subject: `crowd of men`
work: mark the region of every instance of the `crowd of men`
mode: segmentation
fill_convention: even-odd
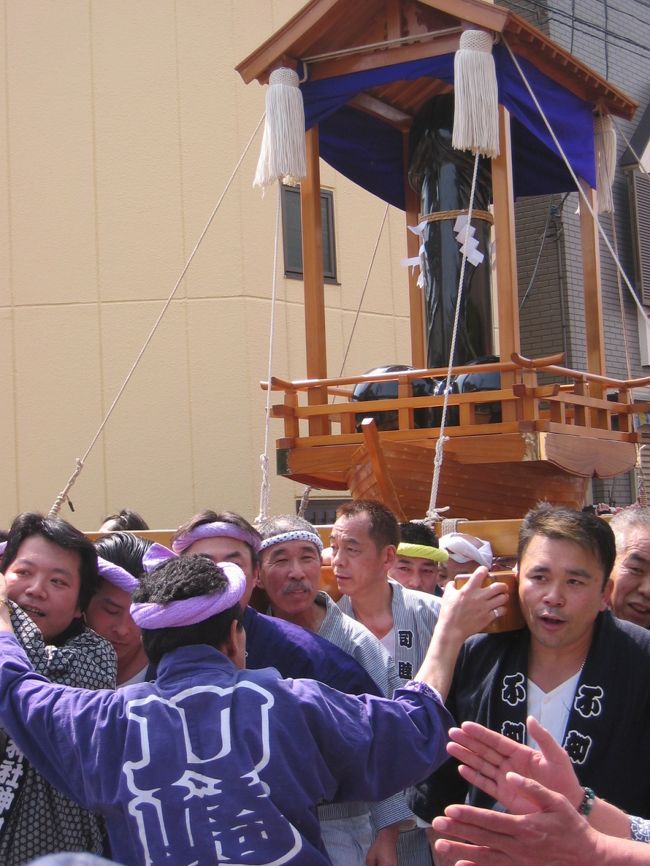
[[[254,526],[235,513],[203,510],[177,529],[169,549],[126,530],[147,528],[134,511],[115,514],[95,545],[64,520],[26,513],[16,518],[1,549],[0,576],[0,864],[18,866],[61,852],[79,852],[77,863],[139,864],[294,864],[302,866],[445,866],[459,861],[490,865],[548,862],[548,848],[582,840],[568,864],[598,848],[625,862],[650,864],[650,798],[650,754],[642,736],[650,722],[650,509],[632,506],[607,522],[595,514],[539,505],[522,522],[517,554],[518,596],[525,628],[493,633],[511,601],[504,583],[485,581],[494,559],[488,542],[458,531],[437,536],[425,522],[401,524],[383,504],[360,500],[340,506],[326,552],[317,529],[296,514],[271,517]],[[322,561],[331,563],[340,596],[336,601],[320,588]],[[462,586],[453,579],[460,573],[472,575]]]

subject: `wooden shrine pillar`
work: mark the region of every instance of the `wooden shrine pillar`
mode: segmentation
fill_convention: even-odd
[[[494,209],[494,227],[496,254],[496,271],[498,306],[499,349],[501,361],[509,361],[512,353],[520,351],[520,333],[515,224],[510,119],[509,112],[499,105],[499,129],[500,155],[492,160],[492,189]],[[510,401],[503,404],[503,420],[515,420],[515,405]],[[501,388],[511,387],[515,381],[515,373],[501,372]]]
[[[581,198],[580,203],[580,219],[583,277],[583,290],[585,318],[587,371],[601,375],[606,373],[603,315],[601,289],[601,278],[598,229],[595,221]],[[594,212],[597,213],[597,192],[581,179],[580,184]]]
[[[314,379],[327,378],[323,261],[318,128],[317,124],[306,132],[306,160],[307,174],[301,183],[301,210],[303,266],[306,361],[307,378]],[[309,424],[310,435],[318,435],[330,432],[327,417],[310,419]],[[326,388],[308,392],[309,405],[327,403]]]
[[[417,285],[418,273],[417,269],[407,268],[408,280],[411,348],[411,364],[416,368],[427,368],[427,351],[425,329],[424,300],[424,291]],[[411,258],[417,256],[422,239],[409,230],[407,226],[416,226],[419,221],[419,197],[416,191],[412,189],[408,181],[408,144],[409,140],[408,131],[403,135],[404,149],[404,178],[406,225],[406,240],[407,256]]]

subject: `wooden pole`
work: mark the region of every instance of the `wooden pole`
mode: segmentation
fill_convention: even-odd
[[[587,367],[588,371],[605,376],[604,332],[601,290],[601,279],[598,230],[594,218],[581,200],[580,207],[580,220],[583,274],[583,290],[585,317]],[[580,184],[594,212],[597,213],[597,193],[581,179]]]
[[[501,360],[509,360],[512,352],[520,353],[520,336],[514,207],[510,120],[509,114],[503,106],[499,106],[499,125],[500,155],[492,161],[492,189],[494,209],[494,225],[496,256],[496,271],[498,306],[499,347]],[[503,372],[501,376],[501,388],[511,387],[515,381],[515,373]],[[514,420],[515,405],[510,403],[504,403],[504,420]]]
[[[424,297],[424,291],[417,286],[418,273],[414,269],[408,268],[409,309],[410,321],[411,349],[411,365],[417,368],[424,368],[428,366],[425,332]],[[410,258],[418,255],[421,239],[408,230],[408,226],[414,226],[418,224],[419,204],[419,197],[409,184],[407,175],[408,169],[408,131],[403,135],[404,147],[404,179],[406,222],[406,240],[407,256]]]
[[[306,366],[307,378],[314,379],[327,378],[327,368],[323,263],[318,126],[314,126],[306,132],[306,149],[307,175],[301,183],[301,209],[306,351]],[[318,435],[330,432],[327,418],[319,417],[309,420],[310,435]],[[328,401],[325,388],[309,392],[308,401],[310,405],[319,404]]]
[[[312,127],[306,134],[307,166],[307,175],[301,184],[301,207],[302,241],[306,343],[306,369],[308,378],[327,378],[324,300],[323,263],[318,130],[318,127]]]

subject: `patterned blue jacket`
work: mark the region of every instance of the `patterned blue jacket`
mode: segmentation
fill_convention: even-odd
[[[430,773],[445,757],[446,732],[452,720],[435,692],[421,683],[408,684],[390,701],[372,696],[350,697],[311,680],[282,680],[275,670],[239,670],[219,651],[204,645],[182,647],[162,657],[156,682],[135,684],[119,690],[94,692],[55,685],[33,672],[14,636],[0,633],[0,723],[43,776],[69,796],[105,817],[114,859],[126,866],[236,863],[245,866],[286,863],[295,866],[325,866],[329,861],[322,847],[314,806],[324,800],[380,800]]]

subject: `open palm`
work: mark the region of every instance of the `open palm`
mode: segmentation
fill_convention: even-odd
[[[506,772],[515,772],[522,776],[534,779],[542,785],[562,794],[576,807],[580,804],[583,792],[566,752],[533,717],[529,717],[527,723],[529,732],[539,745],[539,751],[517,742],[473,722],[464,722],[461,728],[451,728],[450,733],[451,741],[447,747],[448,752],[461,762],[460,772],[464,779],[500,802],[512,813],[525,814],[535,810],[535,805],[516,789],[506,783]]]

